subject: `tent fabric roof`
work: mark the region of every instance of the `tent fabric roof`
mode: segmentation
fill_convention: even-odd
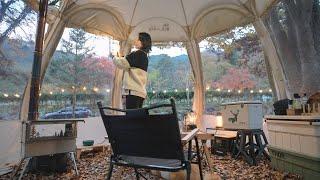
[[[252,22],[257,17],[261,16],[276,0],[69,0],[71,2],[64,11],[61,18],[67,21],[67,27],[81,27],[89,32],[100,35],[109,35],[118,40],[123,40],[135,38],[138,32],[144,31],[150,33],[154,42],[179,41],[186,41],[191,38],[200,39],[226,30],[238,25]],[[56,14],[52,9],[48,16]]]

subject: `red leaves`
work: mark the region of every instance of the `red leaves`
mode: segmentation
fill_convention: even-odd
[[[221,77],[221,79],[214,83],[213,84],[215,88],[226,89],[236,90],[240,90],[254,88],[256,84],[257,83],[253,80],[252,79],[249,71],[248,68],[230,68],[226,74]]]

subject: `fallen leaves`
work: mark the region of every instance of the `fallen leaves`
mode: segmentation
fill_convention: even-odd
[[[209,169],[207,165],[204,165],[204,170],[203,174],[209,179],[208,174],[214,174],[219,176],[223,179],[280,179],[299,179],[299,176],[278,171],[274,170],[271,166],[269,161],[264,159],[260,160],[258,166],[249,166],[245,161],[241,159],[235,160],[229,155],[225,156],[209,155],[212,159],[214,170],[214,172],[209,172]],[[63,173],[44,174],[42,173],[26,173],[23,178],[25,180],[43,179],[44,180],[76,180],[95,179],[99,180],[101,179],[105,179],[107,175],[109,167],[109,162],[110,150],[107,150],[105,153],[101,152],[84,154],[81,159],[77,163],[79,172],[79,176],[76,176],[76,174],[71,163],[70,164],[67,172]],[[135,179],[135,174],[133,169],[124,167],[114,166],[113,174],[112,175],[112,179],[121,179],[128,180]],[[156,175],[153,175],[147,170],[138,170],[148,179],[156,179],[160,178]],[[0,177],[0,179],[6,179],[10,176],[8,174]],[[205,164],[203,160],[201,164]]]

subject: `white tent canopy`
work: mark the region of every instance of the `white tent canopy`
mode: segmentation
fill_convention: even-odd
[[[64,9],[62,19],[68,21],[66,27],[81,27],[92,33],[102,35],[109,35],[120,41],[125,40],[129,37],[133,37],[138,32],[144,31],[150,33],[154,41],[187,41],[191,38],[199,39],[225,30],[233,27],[237,25],[251,22],[257,17],[261,16],[275,0],[70,0],[68,7]],[[52,9],[51,14],[58,14],[57,10]]]
[[[201,57],[198,43],[204,38],[243,24],[253,23],[261,39],[265,52],[267,58],[268,70],[272,76],[274,91],[279,99],[287,96],[287,89],[285,77],[277,54],[275,48],[266,28],[260,18],[277,0],[62,0],[59,7],[49,7],[48,18],[49,27],[45,36],[43,60],[41,70],[41,78],[43,79],[46,69],[61,37],[65,27],[80,27],[89,32],[99,35],[106,35],[111,36],[115,39],[120,41],[120,51],[127,54],[131,48],[131,40],[137,37],[137,33],[142,32],[149,32],[154,42],[160,42],[177,41],[185,43],[189,57],[195,81],[194,88],[195,93],[194,98],[193,107],[199,118],[201,117],[204,107],[204,87]],[[123,71],[117,69],[115,75],[112,100],[112,104],[115,108],[121,106],[121,96],[120,91]],[[25,92],[21,114],[21,119],[26,120],[28,109],[30,86],[30,81]],[[29,0],[30,4],[37,10],[37,0]],[[201,128],[200,121],[197,121]]]

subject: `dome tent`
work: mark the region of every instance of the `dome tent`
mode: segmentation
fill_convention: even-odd
[[[130,51],[132,38],[136,37],[137,33],[143,31],[150,33],[154,42],[166,42],[171,41],[184,42],[186,46],[195,81],[195,93],[194,97],[193,108],[200,118],[204,107],[204,87],[200,52],[198,42],[207,37],[224,31],[239,25],[253,23],[262,42],[269,65],[268,70],[272,75],[272,80],[274,89],[278,98],[281,99],[287,96],[287,91],[284,74],[274,46],[269,34],[260,18],[276,0],[202,0],[198,1],[192,0],[64,0],[60,2],[59,7],[54,6],[49,7],[48,18],[48,29],[45,36],[43,59],[41,70],[41,79],[43,79],[47,67],[61,37],[65,27],[80,27],[89,32],[99,35],[108,35],[120,41],[120,49],[124,54]],[[116,69],[115,78],[112,96],[112,106],[119,107],[121,103],[121,96],[120,91],[123,71]],[[21,111],[21,119],[26,121],[28,112],[28,106],[30,90],[30,81],[26,88]],[[27,1],[37,10],[37,1],[33,0]]]

